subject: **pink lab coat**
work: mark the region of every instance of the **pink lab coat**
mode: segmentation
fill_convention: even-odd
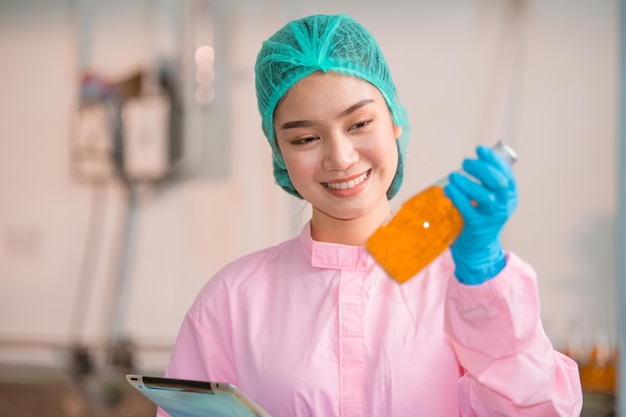
[[[576,362],[554,350],[540,323],[540,311],[535,272],[513,253],[507,253],[507,266],[498,276],[478,286],[465,286],[454,278],[454,264],[448,251],[403,285],[390,279],[363,247],[314,242],[307,224],[298,237],[244,257],[222,268],[202,289],[184,319],[166,374],[170,377],[234,383],[273,417],[336,417],[579,416],[583,405],[580,381]]]

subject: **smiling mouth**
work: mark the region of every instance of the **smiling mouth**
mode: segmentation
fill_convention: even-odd
[[[368,171],[353,179],[348,181],[343,182],[325,183],[321,184],[327,188],[335,190],[342,190],[349,189],[353,188],[366,180],[366,179],[370,174],[371,170]]]

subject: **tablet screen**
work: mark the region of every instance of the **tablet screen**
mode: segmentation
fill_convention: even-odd
[[[224,383],[196,381],[135,375],[127,375],[127,381],[154,403],[174,417],[269,417],[269,415],[233,385]]]

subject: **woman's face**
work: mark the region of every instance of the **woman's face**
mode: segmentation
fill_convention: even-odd
[[[354,220],[368,216],[380,217],[377,221],[381,221],[390,213],[386,193],[394,177],[398,163],[398,152],[396,142],[401,133],[401,128],[394,125],[387,104],[377,88],[366,81],[332,72],[315,72],[297,83],[285,96],[278,105],[274,114],[274,121],[277,143],[281,151],[292,183],[301,196],[313,205],[313,220],[322,217],[341,220]]]

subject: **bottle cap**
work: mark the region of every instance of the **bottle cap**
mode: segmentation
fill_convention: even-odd
[[[518,158],[517,154],[513,148],[506,144],[502,141],[498,141],[492,148],[495,152],[505,159],[508,164],[512,165],[516,162]]]

